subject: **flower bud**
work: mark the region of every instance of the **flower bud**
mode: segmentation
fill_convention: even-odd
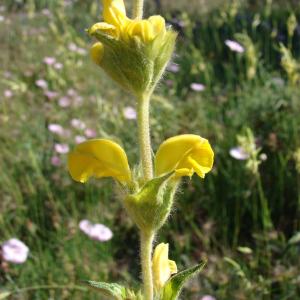
[[[154,251],[152,263],[153,277],[153,279],[154,287],[157,292],[160,291],[171,276],[173,274],[177,273],[177,266],[175,261],[171,260],[168,259],[169,245],[170,244],[160,243],[161,244],[157,245]]]
[[[101,42],[97,42],[91,47],[90,52],[91,57],[95,64],[100,65],[101,62],[104,54],[104,47],[102,43]]]
[[[89,34],[93,35],[96,31],[100,31],[103,32],[103,33],[113,37],[118,37],[118,28],[113,25],[103,22],[99,22],[95,24],[89,29]]]

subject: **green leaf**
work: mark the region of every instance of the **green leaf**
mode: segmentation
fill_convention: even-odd
[[[145,183],[144,185],[137,193],[129,195],[125,198],[124,203],[127,211],[138,227],[142,230],[147,231],[158,230],[162,226],[169,214],[172,206],[173,201],[177,186],[177,181],[168,181],[173,173],[172,172],[167,175],[155,178]]]
[[[253,253],[252,249],[248,247],[243,247],[241,246],[237,248],[238,251],[244,254],[248,254],[246,255],[251,254]]]
[[[228,257],[224,257],[224,261],[228,263],[233,269],[236,275],[242,278],[246,278],[246,276],[241,266],[234,260]]]
[[[126,288],[120,285],[115,283],[111,283],[99,282],[87,280],[88,281],[83,281],[83,283],[96,290],[102,293],[102,294],[115,300],[121,300],[126,299]]]
[[[282,255],[285,255],[290,248],[300,243],[300,232],[296,232],[288,241],[283,251]]]
[[[296,244],[300,243],[300,232],[295,233],[291,238],[290,238],[288,242],[288,246],[296,245]]]
[[[11,292],[7,291],[0,291],[0,300],[5,299],[11,295]]]
[[[159,300],[175,300],[179,297],[181,290],[184,285],[191,277],[196,275],[202,270],[206,263],[206,261],[205,261],[193,267],[180,272],[175,275],[171,277],[164,287],[163,289],[162,296]]]

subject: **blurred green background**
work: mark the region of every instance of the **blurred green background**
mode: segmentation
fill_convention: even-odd
[[[146,16],[159,13],[179,32],[176,53],[153,98],[151,110],[152,139],[154,151],[165,138],[182,133],[195,133],[209,139],[215,151],[215,165],[213,171],[203,181],[197,177],[183,182],[172,216],[157,238],[158,242],[170,242],[170,258],[176,261],[180,270],[204,259],[209,260],[202,274],[193,280],[184,292],[182,299],[197,300],[208,294],[219,300],[236,299],[300,300],[300,154],[300,1],[251,0],[239,1],[196,0],[192,1],[146,0]],[[137,231],[127,217],[111,180],[92,180],[85,186],[71,181],[66,168],[66,152],[78,142],[93,136],[111,138],[124,146],[132,166],[138,161],[136,119],[127,112],[135,108],[135,100],[115,85],[99,68],[92,64],[88,54],[92,42],[84,30],[101,19],[101,2],[94,0],[2,0],[0,6],[0,230],[0,244],[13,237],[23,241],[30,249],[29,259],[22,265],[10,264],[0,259],[0,291],[9,290],[14,292],[8,299],[100,299],[97,294],[82,287],[79,281],[86,279],[119,282],[135,287],[139,285],[140,267],[136,259],[139,253]],[[113,231],[114,237],[106,242],[93,241],[79,230],[78,224],[82,218],[106,225]],[[126,6],[130,9],[131,1],[125,0]]]

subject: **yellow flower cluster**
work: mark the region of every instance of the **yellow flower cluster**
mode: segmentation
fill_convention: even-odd
[[[112,141],[104,139],[90,140],[78,145],[73,152],[70,153],[68,161],[68,168],[71,175],[74,180],[84,183],[92,176],[99,178],[104,177],[113,177],[121,183],[131,183],[132,177],[125,151],[116,143]],[[188,176],[190,177],[195,173],[202,178],[212,169],[214,154],[208,140],[196,135],[188,134],[173,137],[168,139],[160,145],[155,157],[155,175],[158,177],[174,171],[176,177]]]
[[[103,0],[103,16],[104,22],[100,22],[95,24],[90,28],[89,32],[92,36],[97,30],[109,36],[113,39],[121,40],[128,43],[137,38],[142,42],[147,44],[155,39],[159,35],[164,35],[166,31],[165,22],[164,18],[160,16],[152,16],[145,20],[131,19],[126,16],[126,9],[123,0]],[[99,64],[103,56],[104,48],[101,42],[96,42],[91,49],[91,56],[95,63]]]

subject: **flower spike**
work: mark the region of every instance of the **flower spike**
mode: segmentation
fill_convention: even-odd
[[[131,180],[131,174],[126,154],[124,150],[115,142],[105,139],[93,139],[80,144],[68,155],[68,167],[71,177],[76,181],[84,183],[91,177],[95,177],[99,178],[106,177],[112,177],[122,183],[129,183]]]
[[[92,48],[91,52],[93,61],[99,66],[115,81],[123,88],[137,96],[148,94],[153,90],[160,79],[174,50],[177,33],[169,27],[166,27],[165,19],[157,14],[146,19],[130,18],[126,15],[126,11],[123,0],[102,0],[103,4],[103,20],[95,24],[88,29],[88,34],[102,43],[105,50],[104,56],[100,56],[101,60],[98,59],[100,53],[99,48]]]

